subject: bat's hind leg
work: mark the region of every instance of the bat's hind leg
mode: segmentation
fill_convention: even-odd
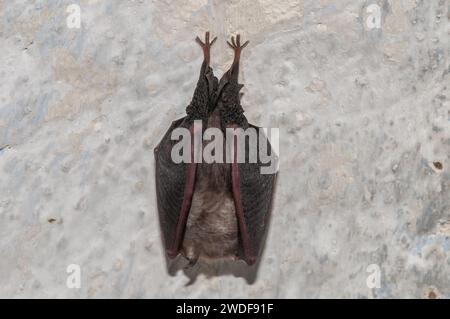
[[[239,70],[239,65],[241,52],[243,48],[244,48],[248,45],[249,41],[247,41],[243,44],[241,46],[240,38],[240,34],[238,34],[235,41],[235,37],[231,37],[231,43],[227,40],[228,45],[234,50],[234,58],[233,63],[228,72],[231,79],[237,82]]]
[[[242,95],[240,91],[244,85],[238,83],[239,67],[240,57],[242,49],[248,45],[249,41],[247,41],[241,45],[240,37],[239,33],[236,38],[232,37],[231,42],[227,41],[228,45],[234,50],[234,60],[229,70],[223,76],[219,84],[219,90],[221,97],[222,106],[220,110],[220,114],[222,125],[223,127],[234,126],[245,128],[247,128],[248,124],[244,114],[243,116],[244,111],[240,103],[240,99]]]
[[[205,62],[207,66],[209,66],[210,58],[210,49],[213,43],[216,41],[217,37],[216,37],[210,42],[209,40],[210,36],[209,32],[206,32],[205,35],[205,42],[203,42],[197,35],[196,39],[195,39],[198,44],[202,47],[204,55],[204,62]]]
[[[211,108],[211,102],[214,98],[212,96],[217,86],[217,79],[214,77],[212,69],[210,66],[210,51],[212,44],[216,41],[217,37],[210,41],[209,32],[206,32],[204,42],[197,36],[195,40],[202,48],[204,57],[200,71],[200,74],[194,94],[190,104],[186,109],[189,121],[206,118]]]

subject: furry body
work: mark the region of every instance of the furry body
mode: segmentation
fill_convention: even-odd
[[[183,245],[183,252],[186,258],[193,262],[198,259],[233,258],[237,256],[238,248],[238,225],[234,201],[232,193],[231,176],[231,165],[224,163],[203,163],[198,165],[196,176],[196,184],[192,200],[192,204],[186,226],[186,230]],[[214,127],[219,129],[220,125],[219,109],[212,114],[208,120],[208,128]],[[204,146],[208,142],[204,142]]]

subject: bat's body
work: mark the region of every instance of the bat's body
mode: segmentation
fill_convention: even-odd
[[[183,254],[189,259],[191,264],[196,262],[200,258],[235,258],[238,254],[238,225],[232,191],[231,174],[231,164],[223,163],[197,164],[196,182],[191,207],[186,226],[186,230],[182,247]],[[207,128],[220,128],[220,116],[217,108],[208,119]]]
[[[185,256],[193,263],[200,257],[205,258],[233,258],[238,256],[238,226],[231,189],[230,181],[223,175],[222,171],[231,171],[223,164],[217,164],[217,167],[212,166],[200,165],[197,175],[197,182],[192,201],[192,205],[188,219],[183,244],[183,251]],[[215,185],[218,188],[212,189]]]
[[[218,82],[209,65],[210,57],[210,47],[215,40],[209,43],[209,33],[206,33],[205,44],[197,37],[197,42],[203,47],[204,59],[201,67],[199,79],[191,102],[186,109],[187,116],[174,122],[155,150],[158,207],[164,242],[168,256],[173,258],[180,253],[186,257],[192,266],[200,259],[243,259],[249,264],[254,264],[260,254],[264,235],[266,231],[276,174],[260,174],[261,163],[259,159],[256,163],[237,163],[238,150],[235,145],[234,153],[235,157],[233,163],[194,163],[175,163],[171,157],[171,151],[175,141],[171,141],[171,134],[175,128],[187,128],[193,136],[195,130],[194,121],[202,121],[204,129],[215,128],[224,131],[228,128],[257,128],[248,123],[240,103],[240,90],[242,86],[238,81],[240,51],[246,46],[248,41],[241,46],[239,36],[229,44],[235,51],[234,63]],[[251,147],[259,148],[260,141],[255,145],[245,144],[246,155]],[[216,141],[203,142],[203,147]],[[221,144],[225,153],[226,144],[223,140]],[[269,149],[271,145],[266,141]],[[194,159],[193,152],[190,159]]]

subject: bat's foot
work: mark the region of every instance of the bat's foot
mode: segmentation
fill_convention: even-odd
[[[238,34],[235,39],[233,35],[231,38],[231,42],[227,41],[227,43],[234,51],[234,59],[232,65],[222,78],[221,81],[227,82],[231,81],[236,83],[237,85],[239,70],[239,65],[240,57],[242,49],[246,47],[248,45],[249,41],[247,41],[241,45],[240,36],[240,34]]]
[[[204,42],[197,36],[195,40],[201,46],[203,50],[205,60],[209,61],[210,57],[210,49],[213,43],[216,41],[217,37],[213,37],[215,38],[210,42],[209,40],[210,36],[209,32],[206,32],[205,35],[205,42]]]
[[[234,36],[231,37],[231,44],[228,40],[227,42],[229,46],[233,49],[235,53],[235,57],[239,57],[240,54],[243,48],[244,48],[248,45],[249,41],[247,41],[243,44],[241,46],[240,39],[240,34],[237,34],[236,38],[236,42]]]

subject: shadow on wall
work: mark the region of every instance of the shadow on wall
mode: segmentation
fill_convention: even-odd
[[[188,260],[180,255],[173,259],[166,258],[167,270],[170,276],[175,276],[178,271],[182,270],[185,276],[189,278],[189,282],[185,285],[188,286],[194,284],[198,276],[202,274],[208,278],[228,275],[232,275],[236,277],[244,278],[250,285],[256,282],[259,265],[259,261],[250,267],[242,260],[216,260],[208,262],[198,262],[194,265],[190,267]]]

